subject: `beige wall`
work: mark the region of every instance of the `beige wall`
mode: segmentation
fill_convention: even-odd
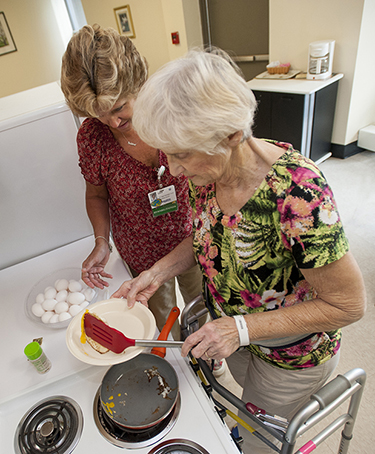
[[[165,30],[165,25],[162,6],[160,0],[128,0],[125,2],[122,0],[91,0],[82,0],[82,3],[88,24],[92,25],[96,23],[100,24],[104,28],[111,27],[117,30],[117,26],[114,12],[114,8],[129,4],[133,21],[136,37],[132,40],[139,51],[148,61],[151,73],[155,71],[159,66],[170,60]]]
[[[60,32],[53,7],[60,0],[1,0],[0,10],[4,12],[17,47],[17,51],[0,57],[0,73],[1,77],[0,92],[0,98],[5,96],[58,80],[60,76],[61,59],[65,49],[65,41]],[[97,23],[104,27],[112,27],[117,29],[114,8],[128,4],[130,5],[136,36],[133,40],[137,48],[148,60],[151,73],[170,60],[181,56],[193,45],[200,45],[202,41],[198,0],[127,0],[124,4],[123,0],[81,0],[88,24]],[[180,45],[173,45],[171,41],[171,32],[179,31],[180,39]]]
[[[202,38],[198,0],[127,0],[126,4],[130,6],[136,37],[132,40],[140,53],[146,57],[149,63],[150,73],[154,72],[165,63],[181,56],[192,46],[202,44]],[[124,5],[124,0],[106,0],[105,7],[102,0],[81,0],[88,24],[97,23],[104,27],[112,27],[118,30],[113,9]],[[172,44],[171,33],[179,31],[180,44],[176,45]]]
[[[64,46],[52,6],[51,0],[35,0],[31,1],[19,0],[1,0],[0,11],[4,12],[10,29],[17,48],[16,52],[11,53],[0,56],[0,97],[2,97],[40,85],[60,79],[60,67],[61,57],[64,51]]]
[[[375,83],[371,73],[365,70],[366,63],[375,66],[372,56],[374,45],[374,35],[373,26],[375,15],[375,0],[270,0],[270,60],[290,61],[294,69],[307,70],[308,46],[310,42],[325,39],[336,39],[333,67],[333,71],[343,73],[344,77],[339,83],[339,87],[332,142],[342,145],[346,145],[357,140],[358,130],[366,125],[375,121]]]

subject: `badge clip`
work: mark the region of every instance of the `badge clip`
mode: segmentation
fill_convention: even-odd
[[[161,177],[162,177],[164,173],[166,168],[162,164],[158,170],[157,174],[158,184],[158,185],[160,189],[164,186],[161,183]]]

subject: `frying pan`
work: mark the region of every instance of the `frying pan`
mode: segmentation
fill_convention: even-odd
[[[127,429],[142,430],[149,428],[157,424],[170,414],[176,403],[178,396],[178,378],[175,371],[168,361],[153,354],[142,353],[128,361],[112,366],[107,372],[103,379],[100,394],[102,408],[115,423]]]
[[[102,381],[100,393],[101,405],[103,409],[112,421],[124,428],[134,430],[142,430],[152,427],[160,422],[170,414],[175,406],[178,398],[178,391],[179,387],[177,374],[169,362],[164,359],[165,353],[165,348],[153,348],[152,354],[142,353],[128,361],[112,366],[105,375]],[[163,329],[158,339],[165,340],[180,312],[178,308],[173,308]]]

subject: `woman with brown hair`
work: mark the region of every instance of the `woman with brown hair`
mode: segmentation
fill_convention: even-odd
[[[95,246],[82,265],[82,278],[87,285],[102,288],[109,285],[104,279],[112,277],[104,270],[110,254],[110,232],[118,251],[134,276],[149,268],[192,233],[192,212],[188,199],[188,179],[182,175],[175,177],[170,174],[167,159],[163,152],[144,143],[135,132],[132,122],[133,106],[138,93],[148,76],[147,62],[138,52],[131,40],[112,29],[104,29],[97,25],[92,26],[86,25],[71,38],[62,61],[61,86],[68,105],[75,115],[86,118],[79,129],[77,140],[80,169],[86,181],[86,209],[95,234]],[[175,282],[174,278],[164,284],[149,301],[149,307],[155,316],[158,328],[162,328],[172,307],[176,305]],[[189,302],[201,293],[201,275],[198,267],[176,276],[185,302]],[[176,340],[180,337],[179,326],[176,322],[171,332]],[[164,193],[170,194],[171,201],[163,205]],[[163,201],[161,207],[156,206],[155,199]]]

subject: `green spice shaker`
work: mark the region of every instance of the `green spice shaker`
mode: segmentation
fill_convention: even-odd
[[[35,341],[30,343],[25,347],[24,352],[29,361],[34,365],[38,373],[43,374],[49,371],[51,367],[51,363],[46,356],[38,342]]]

